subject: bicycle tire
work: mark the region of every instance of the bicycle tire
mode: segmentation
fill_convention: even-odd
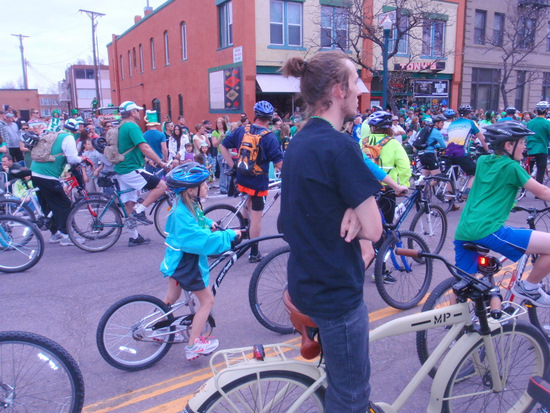
[[[167,340],[154,341],[148,334],[152,334],[152,330],[145,330],[144,325],[157,318],[159,313],[166,314],[170,308],[161,300],[155,297],[147,295],[135,295],[121,299],[110,307],[100,319],[96,335],[96,341],[98,349],[103,359],[112,366],[119,369],[129,371],[138,371],[154,365],[166,355],[172,344],[169,342],[174,340],[174,334],[169,335]],[[166,319],[173,321],[175,317],[171,314],[167,314]],[[175,327],[170,327],[171,332]]]
[[[219,228],[224,229],[236,229],[240,230],[246,228],[245,220],[241,213],[242,212],[237,212],[236,208],[231,205],[227,204],[217,204],[206,208],[203,214],[217,224]]]
[[[88,192],[87,195],[82,194],[84,195],[77,197],[75,197],[75,201],[74,202],[73,207],[77,205],[78,203],[89,200],[94,199],[101,199],[107,201],[111,198],[111,197],[102,192],[97,192],[93,191],[95,192]]]
[[[432,195],[429,199],[431,205],[438,205],[447,213],[451,211],[455,203],[456,190],[454,181],[449,179],[446,174],[438,174],[434,176],[434,185],[430,185],[432,193]]]
[[[237,407],[237,411],[261,412],[265,413],[286,411],[315,381],[310,377],[300,373],[282,370],[269,370],[240,377],[224,386],[222,390],[225,394]],[[197,409],[197,413],[210,413],[224,411],[235,411],[220,392],[216,391]],[[302,403],[297,411],[306,412],[322,413],[324,409],[325,388],[321,386],[308,398]]]
[[[6,400],[4,392],[13,391],[13,398],[10,405],[4,407],[6,411],[63,412],[76,413],[81,411],[84,403],[85,388],[82,374],[74,358],[61,346],[48,338],[33,333],[18,331],[5,331],[0,333],[0,369],[2,373],[0,379],[0,399]]]
[[[92,200],[82,201],[73,208],[67,220],[67,227],[69,235],[73,243],[80,249],[90,252],[98,252],[105,251],[116,243],[121,235],[123,226],[122,221],[122,215],[117,207],[101,199],[90,199]]]
[[[490,357],[484,357],[482,361],[477,357],[484,345],[482,338],[472,346],[465,356],[459,361],[450,377],[444,396],[449,399],[444,402],[442,411],[446,413],[472,411],[486,412],[493,411],[518,411],[527,412],[536,404],[527,393],[528,382],[531,376],[544,374],[548,365],[549,357],[548,345],[538,330],[534,327],[519,321],[515,323],[502,324],[502,328],[492,331],[495,353],[499,367],[499,376],[507,378],[502,392],[487,392],[491,383],[488,361]],[[473,370],[471,374],[467,375],[462,374],[463,369]],[[504,366],[508,371],[501,370]]]
[[[13,199],[6,199],[0,201],[0,215],[10,215],[22,218],[31,222],[34,223],[36,222],[36,218],[33,211],[26,205],[22,205],[20,201]]]
[[[43,255],[44,249],[44,241],[41,233],[35,225],[28,221],[18,217],[6,215],[0,215],[0,271],[7,273],[21,272],[31,268],[37,264]]]
[[[538,215],[535,221],[535,227],[538,231],[549,232],[550,232],[550,211],[548,211]]]
[[[408,231],[395,231],[392,235],[385,240],[378,252],[375,262],[375,282],[380,295],[387,304],[395,308],[404,310],[409,309],[417,305],[428,291],[432,277],[432,259],[421,259],[402,256],[395,256],[393,250],[397,247],[407,248],[430,252],[424,240],[418,234]],[[412,271],[406,272],[400,264],[400,268],[395,268],[392,257],[400,263],[405,259]],[[392,277],[396,282],[388,283],[388,277]]]
[[[427,213],[422,207],[414,216],[409,228],[409,231],[414,232],[422,236],[431,251],[435,254],[439,254],[445,242],[448,228],[448,221],[444,210],[440,206],[428,204],[429,212]]]
[[[175,196],[171,197],[167,195],[165,195],[159,199],[153,211],[153,219],[155,227],[157,231],[161,236],[161,237],[166,238],[167,234],[164,232],[166,225],[167,218],[171,211],[175,201]]]
[[[283,293],[287,287],[287,265],[291,247],[287,245],[270,252],[256,267],[250,280],[249,287],[249,303],[252,311],[255,317],[263,326],[272,331],[283,334],[290,334],[295,331],[283,302]]]
[[[530,322],[532,324],[542,333],[546,340],[550,342],[550,307],[544,307],[536,306],[531,304],[527,301],[528,305],[526,305]],[[547,276],[542,281],[542,286],[545,291],[549,291],[550,285],[550,281]]]

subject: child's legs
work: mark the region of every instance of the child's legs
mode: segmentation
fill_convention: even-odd
[[[169,280],[169,284],[167,294],[164,300],[164,302],[168,305],[172,305],[177,302],[177,301],[181,295],[182,290],[175,279],[170,277]]]
[[[203,329],[205,325],[209,315],[214,305],[214,297],[210,289],[208,287],[201,290],[192,292],[199,298],[200,306],[195,315],[193,319],[193,323],[189,337],[189,345],[193,345],[196,339],[200,336]]]
[[[550,234],[545,232],[533,231],[527,248],[527,254],[539,254],[539,256],[526,280],[534,284],[542,281],[550,272]]]

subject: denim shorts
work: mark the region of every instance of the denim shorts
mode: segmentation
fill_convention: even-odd
[[[515,262],[519,260],[526,251],[532,233],[531,229],[509,227],[505,225],[498,230],[484,238],[472,241],[462,241],[454,240],[455,250],[455,260],[456,266],[470,274],[477,273],[477,259],[480,255],[475,251],[470,251],[463,248],[463,244],[467,242],[471,242],[482,245],[498,253]]]

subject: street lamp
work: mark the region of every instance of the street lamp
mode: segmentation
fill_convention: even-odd
[[[389,41],[390,31],[392,27],[392,19],[388,16],[383,20],[382,25],[384,38],[383,59],[383,67],[382,102],[382,106],[383,110],[386,110],[388,102],[387,101],[388,75],[388,55]]]

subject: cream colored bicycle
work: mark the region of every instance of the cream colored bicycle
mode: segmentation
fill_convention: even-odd
[[[528,412],[535,403],[526,391],[531,376],[545,374],[550,357],[547,343],[540,331],[517,319],[527,311],[517,303],[506,303],[516,309],[509,313],[501,311],[498,289],[487,281],[465,273],[438,255],[406,249],[397,249],[396,254],[411,256],[418,260],[435,259],[441,260],[458,280],[454,288],[458,303],[450,306],[394,319],[373,330],[370,334],[371,343],[383,338],[445,326],[448,332],[393,403],[377,402],[377,406],[387,413],[407,411],[407,401],[434,367],[441,360],[432,384],[427,412]],[[286,354],[297,348],[286,343],[218,351],[209,361],[214,375],[191,397],[184,413],[227,412],[323,412],[326,383],[326,375],[323,359],[315,363],[295,359]],[[298,312],[287,299],[287,305],[295,328],[302,333],[301,355],[306,359],[315,358],[321,350],[319,343],[312,340],[315,325],[309,318]],[[475,318],[471,316],[469,300],[474,304]]]

